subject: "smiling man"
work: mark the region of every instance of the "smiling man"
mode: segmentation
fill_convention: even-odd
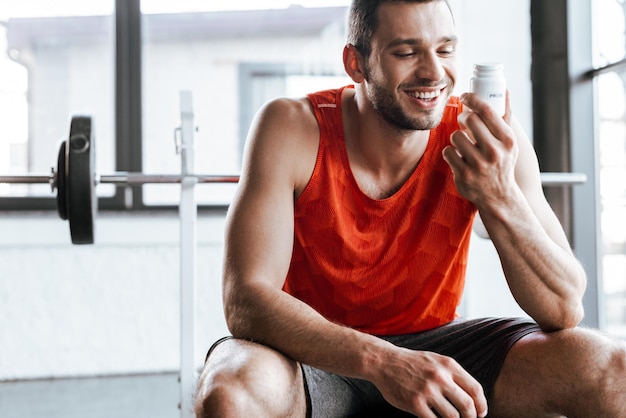
[[[265,105],[251,127],[239,189],[228,214],[224,270],[224,310],[232,336],[219,340],[210,350],[199,382],[196,413],[200,417],[348,417],[352,416],[485,417],[534,417],[564,415],[571,417],[626,417],[626,357],[623,343],[576,326],[581,319],[585,276],[543,194],[536,157],[529,141],[511,115],[510,106],[502,119],[473,94],[451,97],[456,75],[456,33],[452,14],[446,0],[355,0],[351,7],[348,43],[343,56],[346,71],[356,85],[312,94],[300,100],[280,99]],[[506,279],[517,302],[534,321],[500,318],[465,320],[455,315],[462,294],[472,222],[478,211],[500,255]]]

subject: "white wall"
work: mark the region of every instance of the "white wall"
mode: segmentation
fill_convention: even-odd
[[[532,140],[532,86],[530,78],[531,63],[530,0],[450,0],[456,19],[460,39],[459,52],[460,65],[456,91],[457,95],[468,90],[474,62],[503,62],[507,85],[511,95],[513,115],[517,118]],[[518,307],[510,293],[501,270],[498,257],[491,241],[474,236],[470,252],[465,296],[461,311],[468,317],[499,316],[526,316],[524,312]]]
[[[531,53],[530,20],[530,0],[449,0],[454,12],[460,39],[459,51],[460,68],[456,91],[458,94],[469,90],[469,81],[472,76],[472,67],[474,63],[485,62],[502,62],[507,80],[507,88],[510,89],[513,113],[530,135],[532,131],[532,86],[530,78]]]
[[[53,214],[3,214],[0,220],[0,380],[177,370],[179,362],[179,312],[178,219],[176,215],[102,214],[98,218],[97,243],[92,246],[71,246],[68,227]],[[460,80],[469,81],[473,61],[498,60],[503,62],[515,105],[515,113],[527,130],[531,132],[530,95],[530,21],[528,0],[452,0],[462,41],[461,48],[462,70]],[[200,365],[210,342],[225,333],[220,294],[223,218],[219,216],[201,216],[198,226],[199,245],[198,324],[196,331],[196,363]],[[467,290],[463,311],[469,316],[500,315],[518,315],[500,271],[498,260],[490,241],[475,239],[472,245]]]
[[[179,221],[177,215],[101,215],[97,221],[96,244],[92,246],[73,246],[70,242],[67,222],[61,221],[53,213],[30,216],[12,214],[0,219],[0,351],[0,379],[14,379],[132,373],[177,370],[179,363]],[[220,288],[223,216],[204,216],[198,218],[198,300],[196,342],[196,363],[200,364],[211,341],[225,334]]]

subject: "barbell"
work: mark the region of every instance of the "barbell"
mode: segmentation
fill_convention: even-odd
[[[22,175],[0,175],[0,183],[30,184],[47,183],[57,192],[56,199],[57,210],[61,219],[69,221],[71,239],[73,244],[92,244],[94,240],[94,227],[97,211],[97,198],[94,187],[98,184],[131,185],[156,184],[169,184],[182,183],[185,179],[192,178],[198,183],[237,183],[240,176],[232,175],[163,174],[151,174],[131,172],[119,172],[97,175],[95,171],[95,145],[92,126],[92,118],[88,116],[75,116],[71,118],[69,136],[60,143],[56,167],[47,175],[26,174]],[[543,186],[558,186],[580,184],[586,182],[586,175],[578,173],[541,173]]]
[[[132,185],[155,184],[169,184],[182,183],[185,179],[192,178],[198,183],[237,183],[240,176],[232,175],[162,174],[150,174],[131,172],[118,172],[97,175],[95,168],[95,145],[91,116],[72,116],[70,125],[69,136],[60,142],[56,164],[48,175],[27,174],[23,175],[0,175],[0,183],[19,184],[50,184],[53,192],[56,190],[56,203],[57,211],[61,219],[69,221],[71,239],[73,244],[92,244],[94,240],[94,227],[97,211],[97,198],[94,187],[98,184]]]

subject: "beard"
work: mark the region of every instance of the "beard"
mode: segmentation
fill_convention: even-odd
[[[418,114],[414,112],[411,113],[403,107],[393,92],[389,90],[368,71],[369,88],[367,90],[367,96],[374,108],[383,119],[393,127],[402,131],[429,130],[438,126],[441,120],[451,92],[452,81],[446,76],[446,84],[449,88],[446,89],[446,93],[441,95],[438,99],[441,103],[435,108],[427,110],[423,110]],[[400,89],[423,86],[429,86],[428,82],[422,83],[414,83],[410,85],[406,84],[400,85]]]

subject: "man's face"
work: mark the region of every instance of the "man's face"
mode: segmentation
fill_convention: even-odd
[[[436,127],[440,121],[447,102],[452,92],[456,76],[455,57],[457,40],[453,18],[446,4],[440,0],[426,3],[393,2],[382,5],[378,12],[379,25],[372,39],[372,52],[365,66],[365,85],[368,97],[375,108],[388,123],[401,130],[427,130]]]

